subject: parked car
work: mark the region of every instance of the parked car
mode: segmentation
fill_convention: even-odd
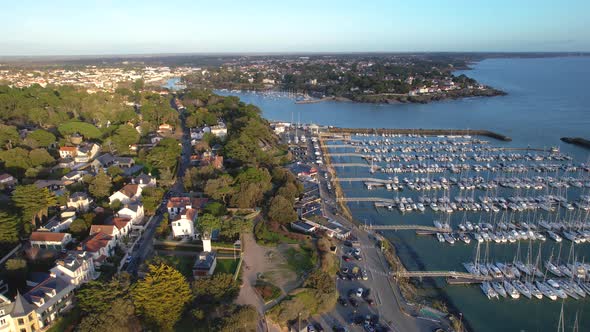
[[[346,301],[347,300],[341,297],[339,297],[337,301],[338,301],[339,304],[345,307],[348,306],[348,302]]]
[[[356,296],[359,297],[363,297],[364,292],[363,288],[358,288],[356,291]]]
[[[342,258],[345,262],[350,262],[351,258],[345,255],[343,255]]]

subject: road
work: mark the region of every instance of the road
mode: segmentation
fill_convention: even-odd
[[[145,260],[150,256],[153,251],[153,239],[156,230],[162,220],[163,214],[166,210],[165,199],[154,215],[149,219],[137,244],[135,249],[131,255],[131,260],[127,265],[125,270],[131,275],[136,276],[139,269]],[[182,147],[177,170],[175,183],[171,187],[165,194],[166,197],[172,194],[184,192],[183,179],[184,173],[190,165],[191,146],[190,141],[190,133],[185,124],[185,117],[182,115],[180,116],[182,132],[181,141]]]
[[[386,259],[378,246],[376,237],[359,228],[337,213],[338,208],[334,197],[327,188],[327,180],[324,176],[326,168],[320,167],[321,171],[318,176],[322,206],[325,217],[334,220],[351,229],[353,237],[357,238],[360,246],[362,260],[353,259],[349,262],[342,261],[342,255],[349,252],[352,248],[343,245],[339,247],[339,256],[343,267],[348,267],[351,271],[353,266],[357,266],[367,272],[368,280],[337,280],[337,287],[341,297],[346,298],[350,289],[370,289],[370,297],[376,304],[371,307],[363,300],[357,297],[358,308],[354,308],[349,304],[346,308],[339,304],[331,313],[321,316],[328,328],[333,326],[335,321],[341,326],[349,326],[351,316],[357,315],[378,314],[381,323],[386,325],[394,331],[404,332],[409,331],[433,331],[439,324],[428,320],[418,318],[410,314],[414,309],[405,303],[398,287],[389,277],[389,269]],[[352,327],[360,331],[363,327]]]

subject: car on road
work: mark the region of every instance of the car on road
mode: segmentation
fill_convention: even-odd
[[[346,301],[347,300],[341,297],[339,297],[337,301],[338,301],[339,304],[345,307],[349,306],[348,305],[348,302]]]
[[[358,307],[358,303],[355,299],[351,297],[350,299],[349,297],[349,301],[353,308],[354,306],[355,308]]]
[[[356,296],[359,297],[363,297],[364,292],[363,288],[358,288],[356,291]]]
[[[361,255],[361,252],[359,248],[355,248],[357,249],[353,249],[355,250],[353,251],[355,255]]]
[[[353,257],[358,260],[360,260],[358,261],[362,260],[362,256],[361,255],[353,254]]]
[[[362,279],[366,281],[367,279],[368,281],[368,275],[366,270],[363,270],[362,273]]]
[[[341,270],[342,273],[347,274],[349,272],[349,268],[347,267],[343,267]]]
[[[129,255],[128,257],[127,255],[126,262],[128,264],[133,260],[133,256]]]

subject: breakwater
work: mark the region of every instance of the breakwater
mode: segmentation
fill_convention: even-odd
[[[590,140],[585,139],[580,137],[562,137],[561,140],[567,143],[572,144],[573,144],[587,148],[590,148]]]
[[[328,132],[333,133],[338,133],[342,134],[349,133],[357,133],[378,135],[385,134],[414,135],[475,135],[488,137],[507,142],[512,141],[511,137],[487,130],[457,129],[414,129],[392,128],[335,128],[328,128]]]

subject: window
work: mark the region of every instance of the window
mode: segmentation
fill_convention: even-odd
[[[24,328],[22,328],[21,327],[20,332],[26,332],[28,331]]]
[[[23,318],[19,318],[18,320],[18,324],[20,325],[23,325],[25,323]]]
[[[33,314],[31,314],[33,313],[29,314],[28,318],[30,322],[31,321],[33,320]]]
[[[6,320],[7,319],[3,318],[1,319],[0,320],[0,326],[2,326],[6,324]]]

